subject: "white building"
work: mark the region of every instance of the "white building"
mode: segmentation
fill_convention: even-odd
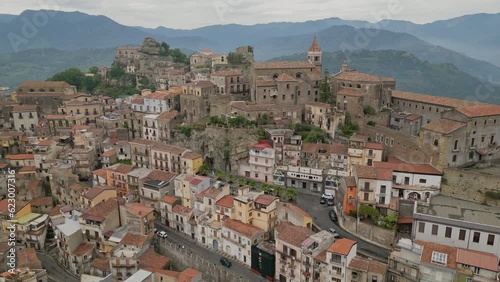
[[[227,256],[234,258],[251,268],[251,246],[258,244],[264,239],[264,231],[252,225],[244,223],[240,221],[231,219],[227,219],[222,226],[222,238],[223,250]]]
[[[259,181],[269,183],[273,183],[273,170],[275,163],[275,152],[273,148],[267,140],[262,140],[257,144],[256,144],[250,149],[249,154],[249,165],[240,165],[240,175]]]
[[[38,105],[21,105],[19,106],[14,106],[12,110],[12,115],[14,123],[14,129],[17,131],[31,131],[33,132],[35,128],[38,124],[39,118],[37,108],[38,110]]]
[[[143,127],[142,129],[144,138],[148,140],[158,141],[159,135],[158,129],[158,125],[156,119],[159,115],[152,114],[143,116]]]
[[[319,277],[320,277],[319,281],[350,282],[347,277],[347,267],[356,255],[357,251],[357,242],[346,238],[342,238],[335,241],[327,250],[316,257],[315,260],[318,264]]]
[[[165,111],[169,111],[171,110],[168,105],[166,97],[169,96],[167,92],[158,91],[145,96],[144,97],[144,103],[145,111],[148,113],[159,114]]]

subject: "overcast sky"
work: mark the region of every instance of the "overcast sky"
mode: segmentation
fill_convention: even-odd
[[[331,17],[354,20],[365,20],[373,22],[383,19],[399,19],[422,23],[451,18],[466,14],[483,13],[500,13],[500,0],[494,0],[324,0],[134,0],[45,0],[1,0],[1,5],[0,13],[11,14],[18,14],[27,9],[49,9],[67,11],[78,11],[95,15],[105,15],[122,24],[133,26],[155,27],[160,26],[187,29],[209,25],[234,23],[243,24],[251,24],[281,21],[301,21],[321,19]]]

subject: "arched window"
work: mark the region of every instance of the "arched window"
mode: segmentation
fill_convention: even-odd
[[[273,79],[277,79],[279,76],[276,72],[273,76]]]
[[[296,75],[295,75],[297,79],[301,79],[302,74],[299,72],[300,73],[296,73]]]
[[[357,84],[357,88],[361,88],[361,85],[359,84]]]

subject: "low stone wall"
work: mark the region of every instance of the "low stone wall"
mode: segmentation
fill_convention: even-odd
[[[390,230],[386,229],[380,227],[365,223],[361,221],[357,224],[357,219],[346,215],[342,217],[343,223],[343,228],[350,233],[354,234],[362,239],[366,240],[373,243],[384,246],[391,249],[393,243],[395,239],[395,234],[394,230]]]
[[[246,282],[250,282],[252,281],[243,280],[239,277],[225,268],[221,266],[216,262],[204,260],[186,248],[179,248],[179,245],[169,242],[162,242],[161,244],[157,243],[154,245],[157,252],[165,256],[172,258],[174,268],[180,271],[190,267],[202,272],[203,278],[204,281],[227,282],[239,281]]]
[[[499,201],[492,199],[486,199],[486,192],[491,191],[500,192],[500,175],[486,174],[475,171],[471,171],[456,169],[448,169],[444,169],[444,176],[445,180],[441,187],[441,194],[464,200],[477,202],[478,203],[483,203],[490,205],[499,206]]]

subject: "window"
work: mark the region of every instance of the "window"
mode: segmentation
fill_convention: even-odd
[[[384,185],[383,184],[380,188],[380,192],[381,194],[385,194],[386,192],[386,186]]]
[[[475,243],[479,243],[480,239],[480,233],[478,232],[474,232],[473,237],[473,242]]]
[[[438,225],[432,225],[432,235],[438,235]]]
[[[474,273],[477,274],[481,273],[480,272],[480,268],[479,267],[475,267],[474,269]]]
[[[446,227],[445,232],[445,237],[447,238],[451,238],[452,228],[450,227]]]
[[[454,150],[457,150],[458,148],[458,140],[455,140],[454,145]]]
[[[364,193],[364,201],[368,201],[369,199],[369,193]]]
[[[424,233],[425,231],[425,223],[423,222],[419,222],[419,226],[418,231],[420,233]]]
[[[431,260],[432,262],[442,264],[446,264],[447,262],[447,254],[442,253],[434,251],[433,250]]]
[[[434,142],[434,146],[439,146],[439,142],[438,139],[435,139]]]
[[[461,229],[459,232],[459,237],[458,239],[462,241],[463,241],[465,240],[466,230]]]
[[[365,182],[364,184],[364,188],[365,190],[369,190],[370,188],[370,183],[369,182]]]
[[[471,143],[471,147],[474,147],[475,145],[475,138],[472,138]]]
[[[488,237],[487,241],[487,245],[493,246],[495,237],[495,235],[491,234],[489,234]]]
[[[425,179],[419,179],[419,183],[425,184],[427,180]]]
[[[452,162],[456,162],[457,160],[457,155],[453,155],[452,160]]]
[[[469,160],[473,159],[474,155],[474,151],[470,151],[469,154]]]
[[[372,276],[372,282],[377,282],[377,276],[373,275]]]

